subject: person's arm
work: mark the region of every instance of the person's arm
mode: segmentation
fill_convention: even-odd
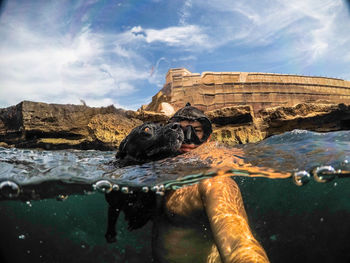
[[[211,179],[204,180],[199,183],[199,190],[211,227],[216,245],[220,255],[222,262],[269,262],[266,254],[264,250],[252,234],[249,226],[240,191],[238,186],[235,181],[228,177],[217,176]]]

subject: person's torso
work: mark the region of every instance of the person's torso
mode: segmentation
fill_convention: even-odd
[[[155,262],[175,262],[184,263],[188,262],[193,263],[208,262],[208,256],[213,250],[214,243],[208,219],[198,190],[198,185],[190,186],[174,191],[168,192],[162,202],[159,215],[154,219],[153,230],[153,252]]]

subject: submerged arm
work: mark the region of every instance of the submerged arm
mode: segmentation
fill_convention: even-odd
[[[218,176],[214,178],[202,181],[199,185],[200,194],[209,220],[216,245],[220,255],[222,262],[246,262],[269,262],[265,251],[254,237],[249,226],[240,191],[237,184],[231,178]]]

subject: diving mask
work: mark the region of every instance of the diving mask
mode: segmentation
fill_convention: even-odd
[[[184,139],[183,143],[186,144],[192,144],[199,145],[204,142],[202,141],[201,141],[197,135],[195,130],[193,126],[191,125],[187,125],[186,127],[182,127],[182,129],[184,133]]]
[[[197,121],[201,123],[203,130],[203,134],[204,132],[202,139],[199,139],[196,133],[194,128],[190,125],[187,126],[183,128],[185,139],[184,143],[187,144],[195,144],[199,145],[206,141],[209,137],[212,132],[212,126],[210,121],[206,115],[200,110],[190,105],[190,103],[187,103],[186,106],[177,111],[174,115],[169,121],[172,122],[180,122],[186,120],[191,122],[193,121]]]

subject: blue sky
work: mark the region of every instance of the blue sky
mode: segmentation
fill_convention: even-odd
[[[282,73],[336,77],[350,80],[350,11],[345,4],[350,1],[340,0],[207,0],[136,0],[132,1],[112,0],[99,1],[95,0],[58,1],[42,0],[8,0],[3,3],[0,17],[0,108],[16,104],[23,100],[41,101],[51,103],[65,103],[80,104],[82,99],[90,106],[106,106],[111,104],[128,109],[137,109],[143,104],[149,103],[153,95],[160,90],[165,81],[165,75],[169,68],[184,67],[193,72],[200,73],[204,71],[242,71]]]

